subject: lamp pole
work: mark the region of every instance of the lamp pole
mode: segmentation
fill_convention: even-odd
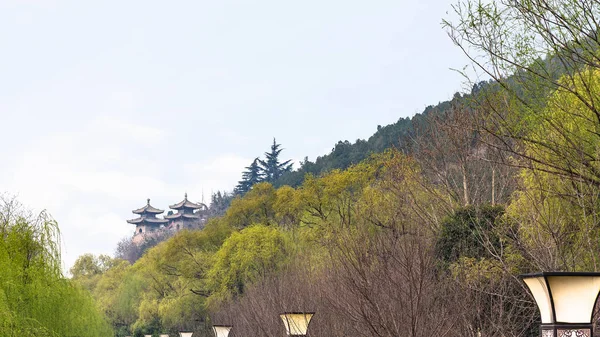
[[[315,313],[313,312],[285,312],[279,315],[285,326],[286,332],[288,336],[299,337],[306,336],[310,322]]]
[[[233,328],[233,326],[221,325],[213,325],[213,331],[215,335],[215,337],[228,337],[231,329]]]
[[[526,274],[520,276],[532,294],[540,311],[542,323],[540,329],[541,337],[593,337],[592,315],[600,290],[600,273],[596,272],[540,272],[542,273]]]

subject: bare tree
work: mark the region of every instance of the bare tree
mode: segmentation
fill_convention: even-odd
[[[464,205],[488,203],[494,204],[505,202],[514,188],[514,169],[503,164],[502,153],[487,144],[485,137],[478,128],[479,110],[469,107],[463,98],[455,97],[448,108],[432,111],[415,123],[415,135],[413,139],[414,148],[413,152],[415,157],[423,169],[425,176],[433,183],[444,188],[449,195],[458,203]]]
[[[506,163],[514,166],[539,170],[566,179],[585,182],[600,187],[600,168],[597,164],[598,152],[595,146],[600,140],[600,134],[596,131],[600,125],[600,87],[598,83],[600,64],[599,48],[600,44],[599,28],[600,3],[593,0],[568,0],[564,1],[536,0],[497,1],[485,2],[466,0],[454,5],[458,20],[443,22],[450,36],[472,61],[475,69],[492,78],[495,82],[489,85],[476,96],[480,108],[486,110],[486,115],[478,127],[495,139],[494,145],[511,157]],[[561,106],[561,100],[551,100],[557,93],[572,101],[569,106]],[[560,114],[548,113],[548,110],[560,110]],[[583,131],[578,125],[585,126]]]

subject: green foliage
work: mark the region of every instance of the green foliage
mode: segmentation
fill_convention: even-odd
[[[457,209],[453,214],[445,218],[441,225],[441,229],[435,247],[437,257],[447,265],[454,263],[464,258],[478,259],[492,256],[491,252],[498,250],[500,243],[499,235],[495,232],[494,227],[498,218],[504,214],[504,208],[501,206],[493,206],[485,205],[479,207],[473,206],[469,206]]]
[[[16,202],[12,200],[8,202],[3,198],[0,211],[0,271],[0,336],[111,336],[112,333],[104,318],[97,309],[88,293],[69,280],[65,279],[61,274],[57,223],[44,213],[36,217],[30,216],[15,208]]]
[[[600,242],[596,239],[599,235],[599,213],[600,180],[598,160],[600,156],[599,138],[600,124],[597,113],[593,107],[600,91],[600,70],[587,70],[579,73],[576,78],[564,77],[557,81],[563,86],[550,94],[544,109],[521,116],[518,126],[526,140],[523,145],[523,154],[529,158],[528,169],[521,170],[522,189],[514,194],[513,200],[507,209],[508,220],[520,229],[513,237],[535,269],[566,270],[597,270],[600,262],[593,252],[600,249]],[[535,247],[546,247],[545,251]]]
[[[125,260],[115,259],[106,264],[109,269],[103,269],[90,262],[96,262],[100,259],[88,254],[82,256],[74,269],[78,275],[75,282],[88,285],[90,279],[96,280],[91,290],[99,307],[105,314],[116,333],[120,337],[128,335],[162,333],[169,331],[193,330],[203,325],[207,314],[205,308],[207,273],[210,268],[214,253],[218,250],[233,230],[228,223],[219,218],[210,219],[202,231],[181,231],[171,238],[151,248],[132,266]],[[84,275],[77,270],[92,270],[95,272]]]
[[[237,198],[232,201],[230,206],[225,215],[226,221],[232,226],[236,228],[242,228],[250,225],[254,223],[267,224],[271,223],[274,215],[273,205],[276,198],[276,194],[275,190],[271,184],[267,182],[262,182],[257,184],[242,198]]]
[[[274,141],[264,160],[256,159],[247,167],[232,199],[221,195],[213,199],[215,216],[202,231],[184,231],[148,250],[133,266],[117,259],[105,267],[91,256],[83,256],[73,270],[74,280],[92,292],[98,304],[120,336],[132,333],[136,335],[205,328],[210,316],[225,303],[252,295],[251,289],[268,298],[273,290],[267,284],[277,284],[283,271],[289,272],[293,261],[320,278],[324,296],[337,293],[335,289],[326,289],[330,280],[356,290],[356,298],[372,305],[373,310],[345,317],[348,322],[375,313],[391,300],[385,286],[410,295],[407,301],[420,310],[418,317],[431,313],[420,307],[424,289],[451,289],[448,298],[457,314],[443,318],[463,327],[462,335],[519,335],[533,323],[532,308],[522,301],[522,284],[516,283],[514,275],[532,269],[555,270],[598,270],[600,263],[593,252],[600,250],[600,189],[598,100],[597,43],[586,34],[598,28],[577,35],[574,49],[569,41],[552,46],[540,23],[554,24],[555,13],[563,13],[560,40],[571,34],[563,30],[590,16],[568,0],[563,7],[550,3],[547,9],[532,1],[483,3],[468,0],[454,8],[463,15],[459,25],[450,27],[456,42],[486,53],[493,61],[480,64],[496,77],[496,84],[476,83],[467,97],[456,94],[454,100],[489,104],[474,112],[483,130],[467,130],[469,140],[459,142],[466,158],[485,156],[493,149],[469,145],[491,134],[509,155],[497,157],[524,168],[519,177],[521,184],[507,205],[457,207],[457,199],[441,187],[441,178],[428,173],[404,153],[423,151],[428,147],[414,142],[419,125],[425,125],[435,133],[441,130],[430,124],[432,114],[445,115],[455,102],[446,102],[427,107],[423,113],[377,129],[369,140],[339,141],[329,154],[310,162],[306,157],[298,170],[292,172],[290,161],[280,162],[281,146]],[[23,272],[0,286],[0,313],[9,322],[19,322],[20,309],[6,290],[31,276]],[[29,335],[41,335],[56,328],[46,321],[36,319],[35,324],[21,324]],[[449,160],[441,171],[461,170],[452,157],[458,154],[438,152],[441,161]],[[0,254],[0,265],[19,271],[24,261],[8,259]],[[474,170],[474,183],[496,175],[484,174],[489,165]],[[265,299],[257,296],[246,301],[259,310]],[[255,319],[254,312],[243,312],[243,320]],[[441,260],[445,273],[440,273],[433,258]],[[336,307],[345,298],[328,298]],[[386,295],[383,299],[372,297],[378,290]],[[588,58],[580,63],[569,54]],[[522,328],[502,328],[515,322]],[[346,303],[349,308],[360,307],[360,303]],[[329,273],[332,266],[344,275]],[[473,198],[464,198],[463,204],[470,204]],[[429,288],[421,288],[426,278]],[[294,293],[281,293],[297,299]]]
[[[286,234],[277,228],[261,225],[254,225],[232,234],[223,244],[214,257],[214,262],[208,272],[208,286],[212,293],[210,301],[217,302],[232,296],[244,294],[245,285],[251,282],[259,280],[276,271],[283,266],[289,257],[291,244]]]
[[[250,166],[246,167],[244,172],[242,174],[242,180],[240,180],[234,190],[233,194],[241,196],[250,191],[255,184],[262,182],[267,182],[272,183],[280,178],[285,173],[291,172],[292,166],[291,160],[280,162],[279,156],[282,151],[281,144],[277,144],[274,137],[270,152],[265,152],[265,160],[259,159],[258,157],[254,159]]]
[[[92,254],[84,254],[77,259],[70,271],[73,280],[80,284],[84,288],[91,292],[95,288],[97,283],[100,279],[101,275],[114,265],[113,264],[117,263],[117,259],[114,260],[110,257],[106,255],[100,255],[97,257]]]
[[[291,171],[293,165],[290,160],[280,162],[279,156],[282,150],[281,144],[277,144],[274,137],[273,142],[271,147],[271,151],[265,153],[265,160],[258,160],[261,169],[264,177],[264,180],[271,183],[277,180],[283,174]]]
[[[389,125],[383,126],[378,125],[375,133],[366,140],[358,139],[353,143],[347,140],[338,142],[332,149],[330,153],[316,158],[314,162],[309,161],[307,157],[300,163],[300,167],[296,170],[282,174],[281,177],[273,182],[274,186],[279,187],[286,185],[294,187],[299,187],[304,181],[305,177],[309,174],[315,176],[319,176],[336,169],[344,170],[365,160],[373,154],[381,153],[392,148],[404,153],[411,153],[414,149],[414,145],[415,125],[424,122],[427,115],[432,114],[441,114],[445,111],[450,108],[450,101],[445,101],[433,106],[429,106],[421,113],[416,115],[411,118],[401,118],[395,123]],[[474,87],[474,92],[481,89],[487,85],[485,83],[481,83]]]
[[[279,226],[286,228],[292,228],[298,226],[300,223],[302,213],[304,205],[299,192],[290,186],[282,186],[276,190],[275,202],[274,202],[273,206],[275,221]]]
[[[242,173],[242,179],[234,189],[234,194],[242,195],[248,192],[252,187],[254,185],[264,180],[265,176],[263,172],[263,168],[259,165],[260,161],[259,158],[255,158],[251,165],[245,168],[247,170]]]

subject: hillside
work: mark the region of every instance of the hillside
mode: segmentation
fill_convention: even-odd
[[[347,140],[337,142],[332,149],[330,153],[322,156],[318,156],[314,162],[305,158],[300,167],[294,171],[286,173],[273,184],[277,187],[287,185],[294,187],[301,185],[306,174],[318,175],[336,169],[345,169],[364,160],[373,154],[380,153],[389,148],[393,148],[405,153],[410,153],[413,148],[415,126],[426,123],[426,117],[432,114],[442,114],[450,108],[452,101],[446,101],[426,107],[423,112],[417,114],[412,117],[401,118],[395,123],[384,126],[377,125],[377,131],[366,140],[359,139],[352,143]],[[455,94],[455,99],[459,98],[460,94]],[[479,88],[483,83],[474,88]],[[469,99],[468,94],[464,99]]]

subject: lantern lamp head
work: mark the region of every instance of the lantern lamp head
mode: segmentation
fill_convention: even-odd
[[[543,272],[539,273],[520,275],[531,292],[540,311],[542,323],[541,328],[542,337],[572,337],[592,337],[592,315],[600,290],[600,273],[594,272]]]
[[[213,329],[215,336],[216,337],[228,337],[229,334],[231,329],[232,329],[232,326],[222,325],[213,325]]]
[[[286,332],[288,336],[306,336],[310,322],[313,316],[314,316],[314,312],[285,312],[279,315],[285,326]]]
[[[193,333],[194,332],[179,332],[180,336],[181,337],[192,337]]]

